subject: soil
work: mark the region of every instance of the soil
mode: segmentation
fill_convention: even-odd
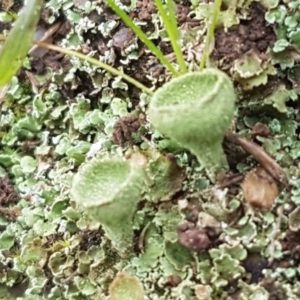
[[[113,139],[112,139],[114,143],[123,146],[128,142],[130,146],[134,144],[134,142],[132,138],[132,134],[137,132],[140,127],[144,121],[145,121],[143,116],[137,116],[133,114],[130,115],[122,117],[116,122],[114,126]]]
[[[265,21],[265,8],[255,1],[250,7],[247,19],[241,20],[239,25],[232,27],[227,31],[221,28],[216,31],[215,38],[215,47],[212,55],[213,59],[219,62],[219,66],[223,69],[227,69],[232,65],[233,61],[242,57],[247,52],[251,50],[260,55],[260,58],[264,59],[269,56],[266,54],[268,47],[272,47],[276,39],[276,36],[273,27]]]
[[[0,178],[0,206],[3,206],[11,204],[15,204],[19,199],[20,198],[19,195],[14,188],[14,187],[11,181],[7,178],[3,177],[4,178]]]
[[[101,242],[101,241],[103,233],[99,230],[94,230],[96,231],[88,231],[82,232],[82,234],[80,244],[80,250],[85,251],[86,251],[92,246],[96,246],[102,243]]]
[[[6,29],[7,31],[10,30],[11,26],[9,23],[8,23],[0,22],[0,34],[4,32]]]
[[[257,283],[262,280],[263,276],[264,278],[263,271],[266,267],[267,269],[268,264],[268,260],[264,257],[258,254],[250,254],[242,264],[245,269],[251,276],[250,282],[253,283]]]

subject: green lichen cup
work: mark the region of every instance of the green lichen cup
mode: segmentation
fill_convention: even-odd
[[[155,92],[152,98],[149,106],[148,115],[151,123],[160,133],[167,136],[171,139],[190,151],[196,156],[199,162],[206,170],[211,180],[215,181],[217,173],[228,170],[228,163],[222,147],[223,138],[231,124],[234,115],[236,98],[234,87],[230,79],[224,72],[212,68],[208,68],[203,71],[190,73],[182,75],[173,79]]]
[[[73,179],[70,195],[72,200],[74,200],[79,208],[85,212],[91,219],[101,223],[107,237],[111,240],[112,244],[118,252],[120,256],[125,257],[131,254],[133,239],[133,230],[132,226],[133,218],[138,203],[141,199],[141,194],[145,186],[145,182],[143,166],[145,162],[142,156],[134,160],[128,161],[117,159],[109,159],[103,160],[95,159],[83,165]]]

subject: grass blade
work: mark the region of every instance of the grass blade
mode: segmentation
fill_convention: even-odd
[[[172,65],[166,58],[162,52],[159,49],[146,35],[138,26],[134,24],[134,23],[126,13],[117,6],[113,0],[106,0],[109,5],[115,12],[124,22],[127,26],[131,28],[132,30],[139,38],[148,48],[160,61],[164,66],[168,68],[171,73],[175,76],[176,76],[180,75],[178,73]]]
[[[203,70],[207,63],[207,60],[209,56],[210,48],[211,43],[214,37],[214,33],[217,20],[221,6],[222,2],[222,0],[215,0],[213,14],[210,23],[207,33],[207,37],[205,46],[202,58],[200,64],[200,71]]]
[[[4,44],[0,50],[0,87],[1,87],[10,82],[11,78],[15,75],[22,66],[24,60],[31,46],[36,27],[40,18],[41,10],[42,10],[43,0],[31,0],[27,1],[26,5],[21,12],[8,35],[7,39],[5,40]]]
[[[172,0],[167,0],[167,5],[169,13],[167,16],[167,14],[161,0],[155,0],[155,2],[161,16],[167,32],[171,42],[172,47],[175,53],[180,69],[181,73],[183,74],[187,72],[187,68],[179,43],[178,44],[179,38],[179,32],[177,26],[177,22],[175,14],[174,3]]]

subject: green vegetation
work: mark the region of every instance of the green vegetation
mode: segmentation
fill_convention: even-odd
[[[195,72],[180,76],[172,80],[156,91],[151,100],[149,108],[149,115],[150,121],[160,132],[191,151],[197,158],[201,166],[207,169],[209,177],[214,181],[217,174],[225,171],[229,169],[227,160],[222,147],[222,143],[226,132],[230,126],[234,115],[236,97],[233,85],[226,74],[216,69],[207,69],[201,72]]]
[[[0,63],[0,101],[1,105],[0,138],[0,300],[123,300],[124,295],[129,299],[231,300],[237,298],[243,300],[276,298],[296,300],[300,298],[298,259],[300,166],[299,117],[299,86],[298,1],[207,1],[100,1],[46,0],[42,8],[39,1],[26,1],[22,11],[18,0],[1,2],[0,23],[1,36]],[[30,53],[31,43],[46,50],[42,57]],[[31,41],[37,30],[48,33],[50,38]]]
[[[18,71],[21,67],[31,45],[38,21],[39,21],[42,8],[43,0],[32,0],[34,1],[29,1],[18,18],[14,24],[14,27],[6,39],[5,44],[1,47],[0,52],[0,68],[1,72],[0,79],[0,87],[8,83],[11,79]]]

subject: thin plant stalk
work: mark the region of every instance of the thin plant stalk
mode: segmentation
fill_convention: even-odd
[[[175,15],[174,3],[173,0],[167,0],[167,5],[169,13],[168,16],[165,9],[166,8],[164,8],[161,0],[155,0],[156,5],[161,16],[167,32],[171,42],[172,47],[174,51],[182,74],[187,73],[187,69],[186,65],[181,49],[179,45],[179,33],[177,25],[177,21]]]
[[[207,66],[207,61],[209,56],[210,48],[212,42],[214,38],[214,33],[218,17],[222,2],[222,0],[215,0],[213,14],[211,18],[211,19],[207,33],[206,43],[200,65],[200,71],[204,69],[205,66]]]
[[[148,48],[160,61],[173,75],[174,76],[178,76],[179,74],[178,72],[160,50],[147,36],[137,25],[135,25],[128,15],[115,4],[114,0],[106,0],[109,5],[115,12],[124,22],[138,37]]]
[[[153,92],[148,88],[138,81],[127,75],[117,69],[106,64],[100,61],[93,58],[87,56],[83,54],[72,50],[66,49],[60,47],[55,45],[42,42],[35,41],[34,44],[47,49],[56,51],[68,55],[77,57],[101,68],[113,74],[113,75],[122,77],[123,79],[132,84],[143,91],[151,96],[153,95]]]

